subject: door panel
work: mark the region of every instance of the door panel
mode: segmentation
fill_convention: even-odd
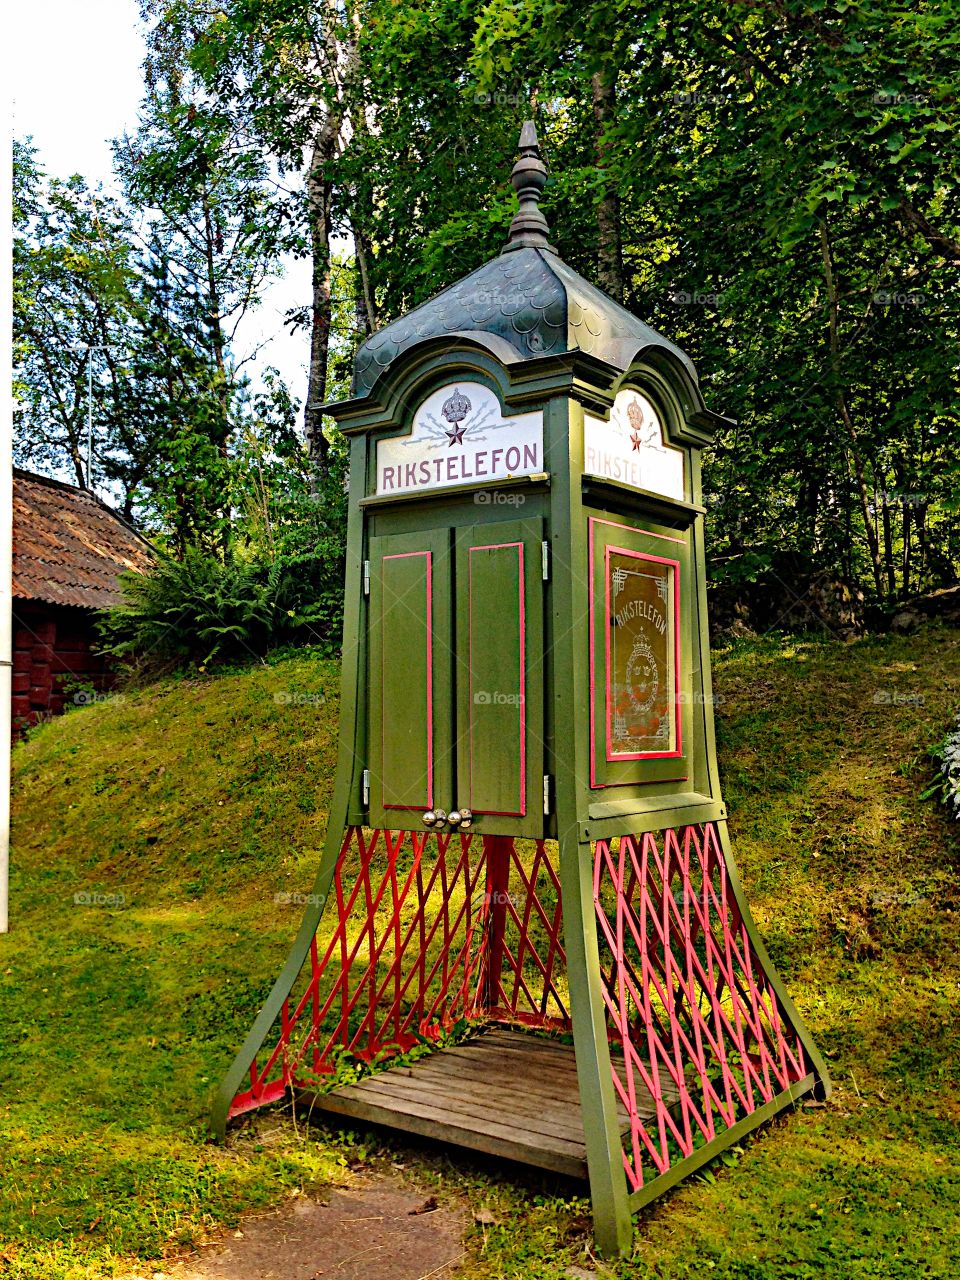
[[[541,835],[543,823],[542,521],[532,520],[489,523],[458,530],[455,628],[457,652],[457,807],[469,807],[475,815],[478,832]]]
[[[370,728],[370,820],[376,826],[421,828],[421,814],[436,805],[446,808],[452,781],[452,684],[450,618],[451,565],[448,530],[370,538],[369,661]]]

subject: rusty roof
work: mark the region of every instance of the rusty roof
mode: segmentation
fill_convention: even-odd
[[[94,608],[108,607],[121,601],[117,577],[124,570],[144,571],[151,565],[154,553],[148,542],[101,500],[85,490],[14,468],[13,479],[13,596],[58,604]]]

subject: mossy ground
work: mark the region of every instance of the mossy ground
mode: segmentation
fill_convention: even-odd
[[[209,679],[175,680],[70,714],[38,731],[16,751],[12,932],[0,941],[0,1178],[0,1271],[29,1280],[153,1276],[173,1254],[236,1223],[241,1213],[342,1178],[359,1163],[387,1164],[488,1211],[471,1236],[463,1277],[560,1278],[569,1267],[589,1267],[589,1206],[574,1187],[448,1152],[410,1149],[390,1138],[305,1131],[275,1110],[259,1118],[223,1150],[206,1141],[210,1095],[284,959],[299,913],[277,895],[309,893],[325,826],[336,744],[336,667],[305,655]],[[610,1270],[617,1277],[826,1277],[832,1280],[955,1275],[960,1262],[960,832],[932,802],[918,799],[931,774],[925,750],[942,736],[960,700],[960,634],[932,627],[912,636],[875,638],[849,645],[768,638],[714,656],[721,765],[735,849],[759,928],[835,1075],[834,1100],[776,1122],[640,1217],[634,1259]]]

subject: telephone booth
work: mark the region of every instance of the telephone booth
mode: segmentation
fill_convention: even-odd
[[[222,1135],[229,1118],[294,1094],[317,1112],[369,1121],[589,1180],[598,1248],[611,1256],[630,1249],[632,1213],[803,1095],[830,1089],[825,1067],[772,965],[751,918],[731,853],[716,764],[707,626],[700,452],[721,420],[705,406],[690,359],[559,260],[538,204],[546,176],[533,124],[524,125],[512,178],[520,204],[501,255],[369,339],[357,354],[352,398],[326,407],[350,441],[350,497],[339,764],[322,865],[289,960],[219,1091],[213,1122]]]

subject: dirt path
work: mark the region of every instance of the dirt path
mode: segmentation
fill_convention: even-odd
[[[432,1206],[436,1203],[421,1192],[384,1177],[368,1177],[354,1187],[332,1190],[320,1202],[299,1196],[274,1213],[245,1220],[241,1233],[224,1243],[205,1248],[198,1258],[163,1272],[171,1280],[368,1280],[373,1274],[380,1280],[443,1280],[453,1277],[464,1251],[461,1241],[470,1219],[465,1210]]]

